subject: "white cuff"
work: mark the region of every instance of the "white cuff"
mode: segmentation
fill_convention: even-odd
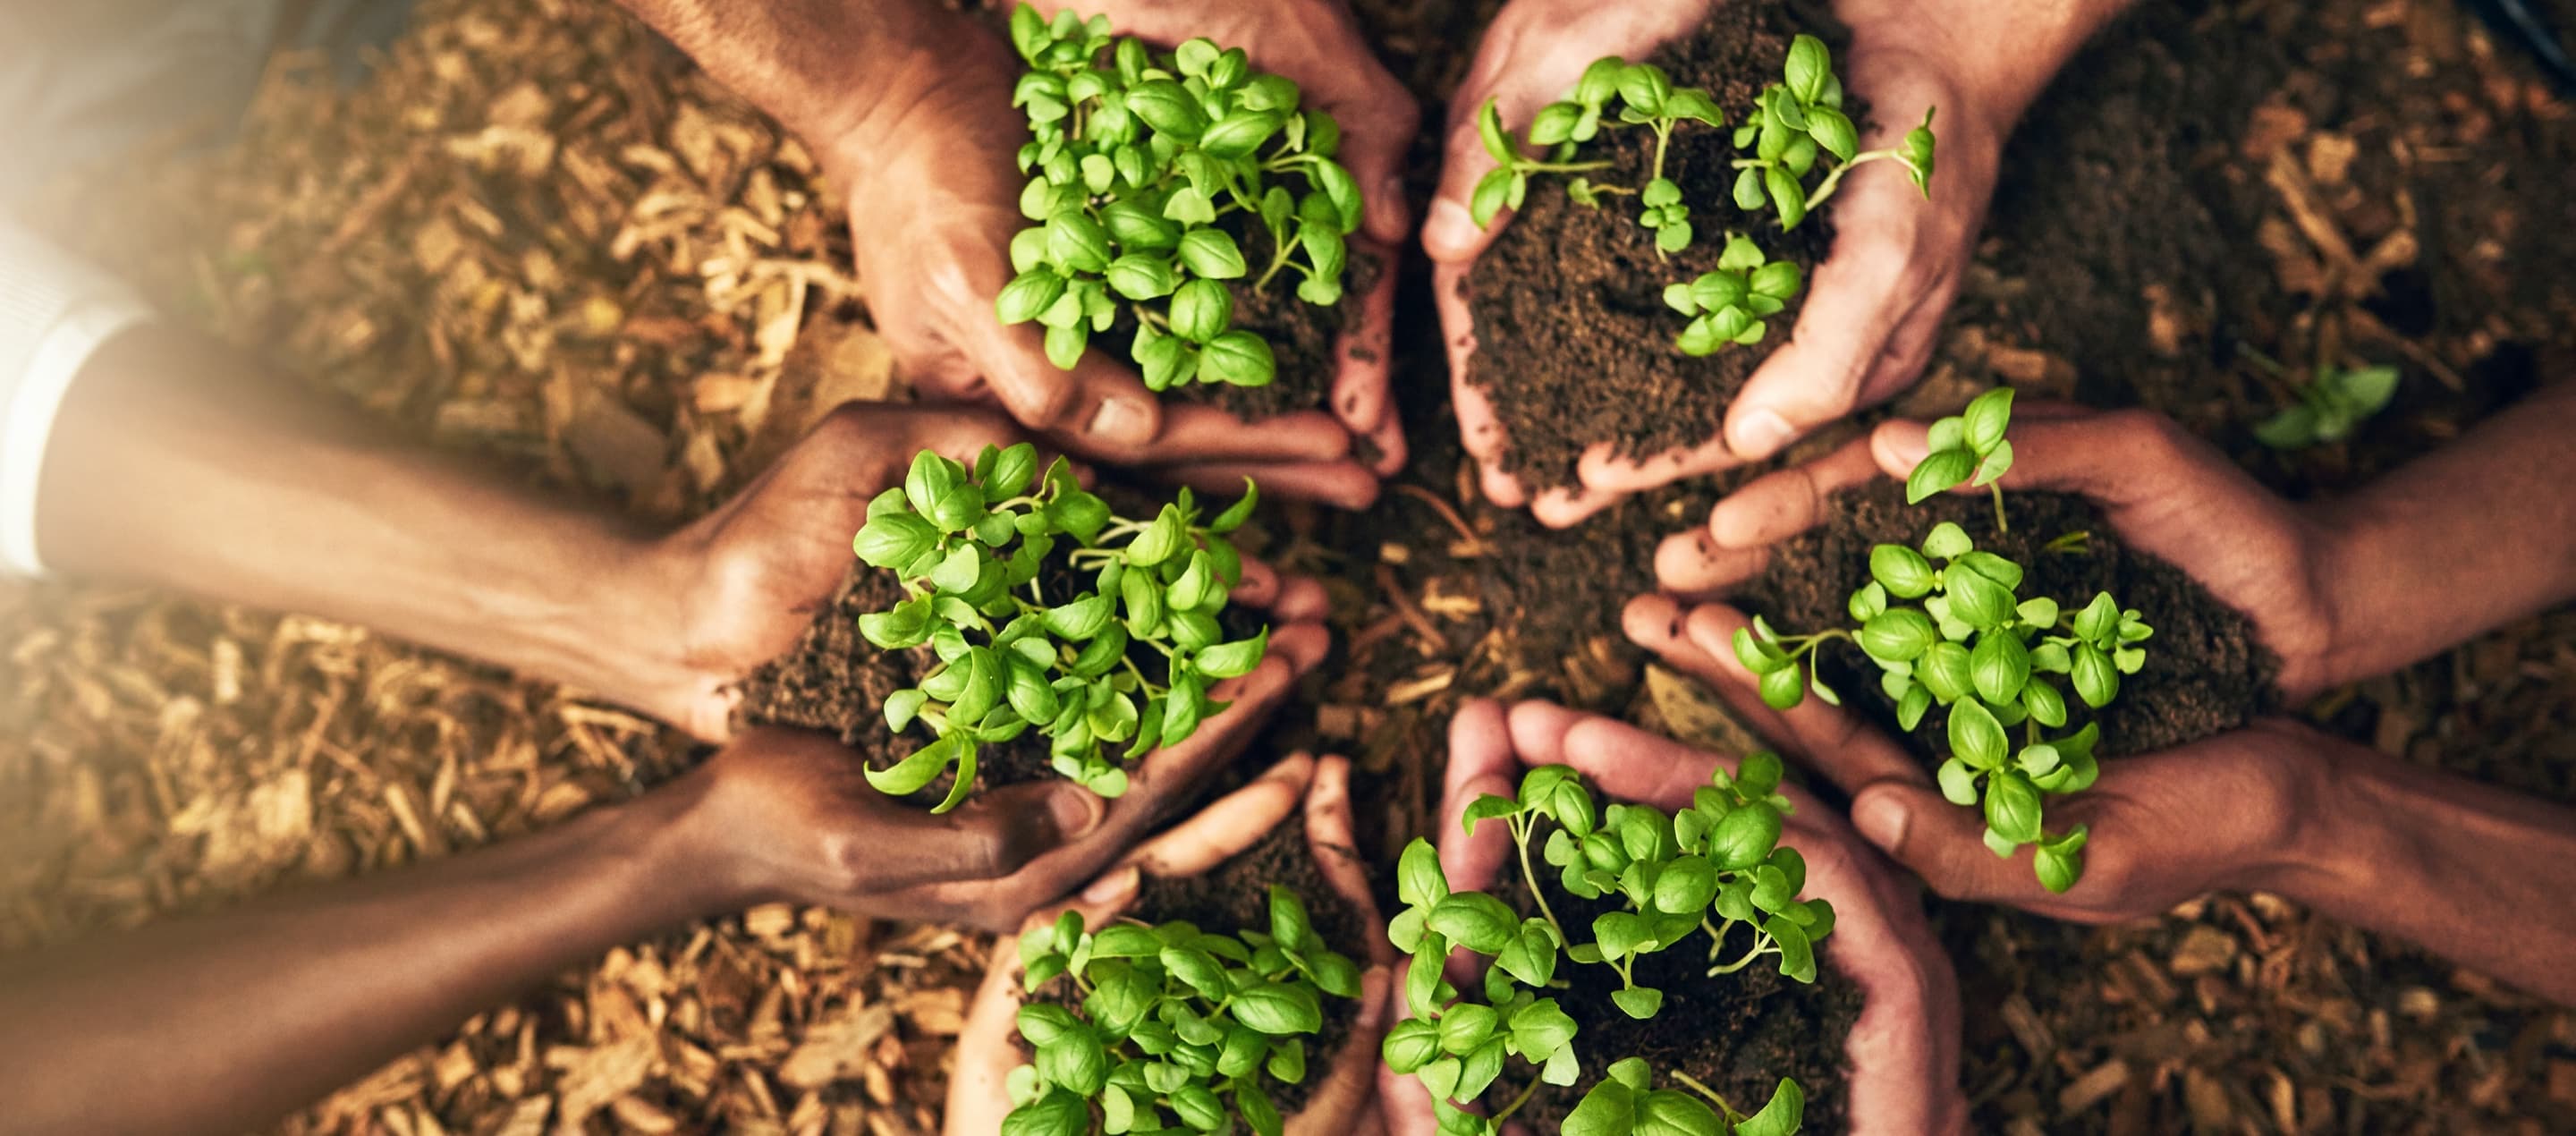
[[[121,283],[6,220],[0,220],[0,573],[37,577],[46,573],[37,547],[36,518],[38,484],[51,428],[65,392],[98,347],[119,332],[150,317],[150,309]]]

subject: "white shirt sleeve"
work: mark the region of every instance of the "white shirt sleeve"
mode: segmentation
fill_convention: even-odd
[[[64,394],[96,349],[117,333],[150,317],[151,309],[127,286],[6,218],[0,216],[0,575],[41,576],[46,572],[36,544],[37,493],[49,434]]]

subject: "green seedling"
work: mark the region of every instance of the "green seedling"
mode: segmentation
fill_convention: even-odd
[[[1596,208],[1605,196],[1637,196],[1640,225],[1653,232],[1659,258],[1690,248],[1697,232],[1682,187],[1664,174],[1671,138],[1686,122],[1724,129],[1728,117],[1703,88],[1676,87],[1661,68],[1608,56],[1589,65],[1568,98],[1542,107],[1530,125],[1526,140],[1546,156],[1530,158],[1506,130],[1494,101],[1481,106],[1476,119],[1483,145],[1498,165],[1478,182],[1469,209],[1478,225],[1489,225],[1504,208],[1520,209],[1534,176],[1567,174],[1569,199]],[[1931,112],[1896,148],[1859,153],[1857,128],[1843,112],[1843,89],[1823,42],[1803,33],[1794,38],[1781,81],[1766,87],[1732,136],[1731,145],[1754,156],[1736,160],[1732,204],[1747,215],[1775,208],[1783,230],[1793,229],[1835,192],[1850,168],[1873,161],[1897,161],[1928,198],[1935,149]],[[1731,233],[1717,271],[1666,287],[1665,301],[1691,321],[1676,344],[1694,357],[1762,341],[1767,318],[1783,309],[1802,283],[1795,265],[1774,262],[1741,233]],[[1655,135],[1654,159],[1642,186],[1603,184],[1592,176],[1613,163],[1581,159],[1581,149],[1607,128],[1643,127]],[[1810,189],[1806,180],[1822,166],[1822,178]]]
[[[1248,519],[1259,494],[1248,479],[1243,500],[1204,523],[1190,489],[1146,521],[1123,518],[1079,484],[1061,457],[1040,476],[1035,449],[1026,443],[982,452],[972,469],[929,450],[916,455],[905,481],[874,498],[853,550],[868,565],[897,573],[906,597],[891,609],[859,617],[860,633],[882,650],[931,646],[941,661],[915,687],[895,691],[883,703],[887,727],[898,734],[917,724],[934,733],[933,741],[890,768],[866,773],[871,785],[892,796],[917,792],[954,767],[955,785],[935,813],[956,808],[971,789],[980,746],[1010,741],[1032,727],[1049,740],[1054,769],[1104,797],[1119,797],[1128,785],[1123,763],[1190,738],[1203,720],[1227,708],[1206,695],[1212,683],[1250,673],[1266,654],[1268,629],[1248,639],[1225,641],[1217,620],[1241,574],[1241,557],[1227,536]],[[1048,597],[1038,577],[1049,557],[1069,545],[1065,560],[1094,586],[1073,596]],[[1155,681],[1129,657],[1139,643],[1164,657],[1163,677]]]
[[[2122,678],[2143,668],[2153,627],[2104,591],[2079,608],[2050,597],[2021,598],[2025,566],[1983,549],[1957,524],[1942,521],[1917,548],[1881,543],[1870,552],[1870,580],[1847,601],[1853,626],[1785,636],[1760,617],[1734,636],[1735,656],[1757,678],[1764,702],[1781,710],[1795,708],[1809,692],[1838,705],[1840,697],[1817,673],[1817,651],[1828,641],[1852,642],[1879,667],[1882,692],[1896,703],[1898,725],[1914,731],[1936,707],[1944,713],[1949,753],[1935,774],[1943,793],[1952,803],[1984,809],[1987,845],[2001,857],[2034,843],[2036,874],[2050,891],[2062,893],[2080,878],[2087,831],[2081,824],[2054,836],[2044,831],[2043,800],[2088,789],[2098,777],[2096,723],[2071,730],[2068,694],[2096,711],[2118,698]],[[2011,464],[2008,389],[1977,398],[1963,415],[1935,425],[1932,451],[1909,477],[1909,499],[1916,501],[1973,477],[1984,486]],[[2070,534],[2049,546],[2068,553],[2081,548],[2084,534]],[[2001,494],[1996,492],[1998,527],[2004,523]]]
[[[1307,1076],[1307,1040],[1323,1027],[1325,998],[1355,999],[1362,991],[1357,964],[1324,945],[1297,896],[1275,884],[1269,891],[1270,929],[1229,935],[1204,931],[1185,921],[1152,926],[1122,920],[1090,932],[1076,911],[1022,935],[1019,946],[1031,994],[1062,977],[1082,996],[1076,1007],[1031,1000],[1017,1013],[1018,1032],[1035,1059],[1011,1072],[1005,1085],[1014,1108],[1002,1125],[1003,1136],[1074,1136],[1227,1131],[1236,1119],[1260,1136],[1280,1136],[1284,1124],[1273,1102],[1271,1086],[1300,1084]]]
[[[1132,356],[1149,388],[1159,391],[1187,381],[1259,387],[1273,380],[1276,362],[1268,342],[1233,325],[1233,280],[1264,291],[1285,271],[1300,277],[1296,295],[1310,304],[1334,306],[1342,295],[1348,236],[1362,224],[1364,202],[1350,173],[1334,160],[1341,132],[1331,114],[1302,106],[1302,91],[1292,80],[1252,70],[1243,51],[1192,38],[1167,54],[1111,33],[1106,18],[1059,13],[1051,22],[1023,3],[1011,17],[1011,36],[1028,68],[1014,92],[1034,138],[1017,155],[1028,181],[1019,206],[1031,222],[1009,245],[1015,276],[996,301],[1004,324],[1043,324],[1048,357],[1060,368],[1072,369],[1093,335],[1110,330],[1124,304],[1137,321]],[[1269,236],[1269,263],[1254,266],[1220,220],[1235,213]]]
[[[2393,397],[2400,375],[2395,367],[2378,366],[2355,369],[2324,367],[2315,380],[2296,389],[2300,401],[2254,428],[2257,439],[2276,449],[2296,449],[2345,439],[2361,423],[2384,409]]]
[[[1563,986],[1557,975],[1562,964],[1606,966],[1622,979],[1612,1002],[1632,1019],[1651,1020],[1663,1010],[1664,993],[1635,982],[1637,960],[1706,937],[1710,977],[1735,973],[1765,957],[1776,959],[1780,973],[1803,984],[1817,977],[1816,943],[1833,930],[1834,909],[1823,899],[1801,900],[1807,865],[1798,850],[1777,844],[1790,803],[1778,790],[1781,760],[1766,752],[1749,757],[1733,776],[1721,768],[1678,814],[1639,804],[1600,805],[1578,774],[1560,765],[1530,770],[1513,799],[1489,794],[1471,803],[1463,818],[1470,835],[1479,823],[1501,822],[1510,828],[1519,867],[1539,914],[1526,917],[1492,894],[1450,891],[1432,844],[1416,838],[1399,858],[1398,893],[1406,908],[1389,923],[1389,939],[1410,957],[1403,988],[1411,1018],[1388,1030],[1381,1053],[1391,1071],[1416,1078],[1431,1094],[1440,1130],[1450,1136],[1494,1136],[1542,1084],[1575,1086],[1588,1067],[1576,1048],[1577,1024],[1546,991]],[[1746,1113],[1680,1070],[1665,1074],[1682,1089],[1656,1087],[1653,1069],[1633,1058],[1610,1065],[1563,1123],[1568,1136],[1628,1136],[1629,1132],[1785,1136],[1798,1130],[1805,1102],[1796,1082],[1783,1078],[1762,1108]],[[1616,899],[1621,907],[1595,917],[1580,942],[1545,900],[1532,843],[1565,892],[1587,900]],[[1537,1068],[1527,1090],[1489,1117],[1467,1112],[1501,1074],[1509,1058]],[[1486,957],[1481,1002],[1465,1000],[1444,977],[1444,962],[1455,948]]]

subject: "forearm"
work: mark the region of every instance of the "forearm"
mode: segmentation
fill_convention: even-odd
[[[2429,456],[2416,460],[2348,499],[2320,509],[2334,537],[2323,586],[2336,639],[2329,669],[2342,682],[2384,673],[2576,596],[2576,443],[2576,382],[2562,382],[2538,392]]]
[[[885,91],[929,89],[920,75],[937,70],[958,48],[960,30],[972,34],[970,21],[927,0],[618,0],[625,7],[677,45],[719,82],[777,119],[824,152],[866,129],[874,117],[900,117],[906,107],[886,105]]]
[[[677,620],[649,597],[683,594],[648,539],[604,514],[555,503],[422,447],[403,442],[325,397],[259,372],[244,360],[182,332],[144,328],[107,343],[74,383],[55,421],[38,487],[37,541],[49,565],[59,572],[134,580],[248,605],[338,618],[636,703],[648,702],[649,674],[677,636],[653,630]]]
[[[677,835],[689,790],[686,782],[637,802],[592,813],[542,833],[413,869],[320,887],[210,918],[179,921],[97,943],[76,944],[0,963],[0,1100],[9,1102],[1,1128],[24,1133],[206,1133],[244,1131],[267,1123],[587,956],[720,907],[726,897]]]
[[[1851,27],[1898,26],[1921,30],[1915,41],[1884,47],[1939,57],[1969,81],[1999,121],[1999,128],[2008,128],[2097,30],[2133,5],[2137,0],[1843,0],[1835,5],[1836,15]]]
[[[2324,762],[2323,784],[2300,866],[2280,872],[2270,888],[2333,917],[2402,940],[2561,1004],[2576,1004],[2576,812],[2386,757],[2361,747],[2337,743]]]

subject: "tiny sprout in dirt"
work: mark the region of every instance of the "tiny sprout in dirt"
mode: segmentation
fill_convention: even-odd
[[[1833,640],[1854,644],[1879,668],[1882,692],[1896,704],[1897,725],[1914,731],[1936,707],[1944,711],[1949,754],[1936,771],[1942,793],[1955,805],[1983,807],[1987,845],[2001,857],[2035,844],[2035,872],[2049,890],[2062,893],[2080,877],[2087,830],[2081,824],[2054,836],[2044,829],[2043,798],[2082,791],[2097,779],[2097,723],[2070,730],[2069,692],[2086,707],[2099,711],[2119,697],[2122,677],[2142,669],[2153,628],[2105,591],[2081,604],[2045,597],[2021,598],[2024,566],[1980,548],[1960,525],[1943,521],[1916,547],[1881,543],[1870,552],[1870,581],[1849,598],[1854,626],[1786,636],[1758,617],[1733,639],[1736,658],[1758,678],[1763,701],[1781,710],[1796,707],[1809,691],[1833,704],[1841,698],[1817,673],[1817,650]],[[1910,502],[1967,482],[1989,487],[2011,464],[2009,389],[1978,397],[1962,416],[1944,419],[1933,428],[1932,449],[1907,480]],[[2082,534],[2070,534],[2051,546],[2080,550]],[[2000,488],[1994,494],[1999,532],[2005,524]]]
[[[1002,1125],[1003,1136],[1079,1136],[1176,1131],[1220,1132],[1238,1119],[1258,1136],[1280,1136],[1283,1125],[1268,1086],[1301,1084],[1308,1073],[1307,1039],[1323,1028],[1325,998],[1356,999],[1362,988],[1357,964],[1325,945],[1295,894],[1274,884],[1269,893],[1270,927],[1231,935],[1207,932],[1185,921],[1149,926],[1125,920],[1089,932],[1076,911],[1022,935],[1019,948],[1031,994],[1062,977],[1081,997],[1074,1006],[1032,1000],[1018,1011],[1018,1033],[1034,1053],[1034,1063],[1014,1069],[1006,1084],[1014,1108]]]
[[[980,746],[1008,742],[1033,727],[1049,741],[1055,770],[1107,798],[1124,793],[1128,776],[1110,749],[1124,745],[1123,761],[1189,739],[1204,719],[1226,708],[1206,695],[1210,684],[1252,672],[1265,655],[1268,633],[1226,642],[1216,619],[1241,576],[1241,558],[1227,536],[1247,520],[1258,496],[1249,480],[1244,499],[1204,524],[1190,489],[1147,520],[1119,518],[1101,498],[1081,488],[1061,457],[1040,476],[1035,448],[1024,444],[985,449],[971,469],[929,450],[917,455],[904,482],[874,499],[853,549],[870,566],[898,573],[906,598],[889,610],[860,616],[861,634],[883,650],[932,646],[941,662],[914,688],[895,691],[883,703],[888,728],[899,734],[917,723],[936,739],[889,769],[868,771],[870,784],[892,796],[917,792],[954,767],[956,784],[935,811],[954,809],[971,790]],[[1089,589],[1050,597],[1042,575],[1061,548],[1068,575],[1089,577]],[[1136,665],[1130,652],[1140,643],[1162,657],[1159,677]]]
[[[1297,296],[1328,307],[1341,299],[1348,238],[1361,224],[1364,203],[1350,174],[1336,162],[1339,126],[1322,110],[1303,109],[1297,83],[1251,69],[1244,51],[1193,38],[1167,54],[1110,33],[1107,18],[1060,13],[1050,22],[1024,3],[1012,14],[1011,35],[1028,68],[1014,93],[1035,137],[1017,155],[1021,171],[1031,175],[1019,205],[1032,222],[1009,245],[1015,276],[996,301],[1002,323],[1042,323],[1048,356],[1059,368],[1072,369],[1094,335],[1111,330],[1124,302],[1137,321],[1131,354],[1149,388],[1160,391],[1185,381],[1266,386],[1276,373],[1272,349],[1259,335],[1232,327],[1234,298],[1226,282],[1249,279],[1252,289],[1266,289],[1285,271],[1298,276]],[[1268,262],[1255,265],[1221,221],[1236,214],[1267,237]]]
[[[1799,900],[1807,865],[1798,850],[1777,844],[1791,803],[1777,791],[1783,764],[1767,752],[1747,758],[1734,776],[1720,768],[1677,815],[1640,803],[1600,806],[1579,775],[1562,766],[1539,766],[1525,775],[1516,799],[1487,795],[1469,804],[1466,829],[1497,820],[1507,825],[1537,915],[1528,917],[1489,893],[1450,891],[1432,844],[1416,838],[1400,858],[1397,884],[1405,909],[1389,925],[1392,943],[1411,956],[1403,987],[1411,1018],[1388,1030],[1382,1057],[1393,1072],[1415,1077],[1431,1092],[1440,1129],[1450,1136],[1492,1136],[1542,1085],[1573,1086],[1598,1069],[1578,1051],[1576,1021],[1551,996],[1561,964],[1608,966],[1622,981],[1612,1000],[1624,1015],[1650,1020],[1663,1010],[1664,992],[1633,980],[1638,959],[1705,938],[1709,977],[1716,979],[1771,957],[1782,974],[1804,984],[1818,976],[1815,943],[1832,932],[1835,912],[1826,900]],[[1567,1136],[1628,1136],[1629,1132],[1784,1136],[1799,1129],[1805,1099],[1795,1082],[1784,1078],[1760,1109],[1745,1113],[1682,1070],[1657,1071],[1633,1057],[1610,1064],[1563,1123]],[[1532,843],[1564,892],[1586,900],[1614,899],[1625,908],[1598,915],[1587,928],[1568,928],[1546,901]],[[1527,1090],[1489,1117],[1466,1112],[1502,1074],[1508,1056],[1535,1068]],[[1479,1002],[1465,1000],[1443,976],[1446,957],[1459,947],[1488,958]]]
[[[1521,208],[1532,176],[1543,174],[1571,175],[1566,192],[1578,204],[1598,207],[1605,196],[1636,196],[1639,225],[1654,232],[1658,256],[1682,252],[1695,240],[1692,205],[1664,170],[1671,139],[1687,122],[1722,130],[1729,120],[1705,89],[1674,86],[1668,74],[1656,66],[1607,57],[1590,64],[1567,99],[1544,106],[1532,120],[1527,141],[1548,151],[1545,158],[1528,158],[1504,128],[1496,103],[1487,101],[1477,119],[1484,147],[1499,165],[1480,180],[1471,197],[1470,214],[1479,225],[1490,225],[1503,208]],[[1803,33],[1794,38],[1781,81],[1765,88],[1732,134],[1731,146],[1752,156],[1737,159],[1730,204],[1747,216],[1774,209],[1783,230],[1793,229],[1834,194],[1850,169],[1874,161],[1896,161],[1927,198],[1934,165],[1932,112],[1894,148],[1860,152],[1858,128],[1843,111],[1844,91],[1823,41]],[[1775,265],[1745,237],[1732,233],[1719,272],[1666,288],[1666,302],[1692,321],[1677,342],[1691,356],[1707,355],[1730,345],[1760,342],[1763,322],[1793,298],[1800,283],[1794,265]],[[1642,127],[1655,135],[1654,157],[1642,186],[1598,183],[1592,176],[1611,167],[1609,160],[1581,160],[1581,149],[1606,128]],[[1782,267],[1790,271],[1764,279],[1759,272]]]
[[[2392,400],[2400,375],[2395,367],[2376,366],[2356,369],[2323,367],[2315,380],[2297,388],[2298,402],[2254,428],[2257,439],[2276,449],[2296,449],[2345,439],[2362,422],[2376,414]]]

